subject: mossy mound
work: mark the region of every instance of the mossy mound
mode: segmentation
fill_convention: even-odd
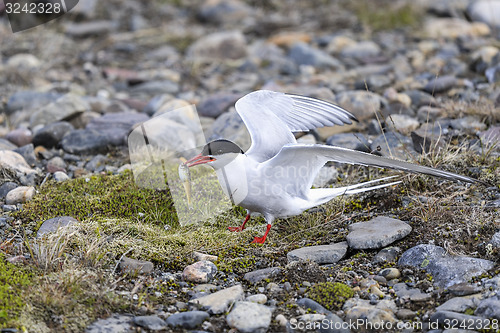
[[[322,305],[329,310],[340,310],[347,299],[353,297],[354,291],[348,286],[342,283],[336,282],[321,282],[316,284],[310,288],[308,294],[310,298]]]

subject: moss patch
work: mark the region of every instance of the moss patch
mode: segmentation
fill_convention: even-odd
[[[2,254],[0,254],[0,327],[9,327],[16,320],[25,304],[23,297],[26,293],[27,287],[32,283],[33,277],[32,273],[27,270],[7,262]]]
[[[324,282],[316,284],[310,288],[308,293],[310,298],[322,305],[329,310],[340,310],[347,299],[348,299],[354,296],[353,290],[348,286],[342,283],[336,282]]]

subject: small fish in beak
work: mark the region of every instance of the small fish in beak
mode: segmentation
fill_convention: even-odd
[[[186,160],[183,158],[180,159],[184,162],[180,164],[178,169],[179,175],[179,177],[182,183],[187,197],[188,207],[191,207],[191,177],[189,168],[186,163]]]

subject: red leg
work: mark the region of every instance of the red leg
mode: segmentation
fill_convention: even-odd
[[[247,215],[244,220],[241,226],[235,227],[228,227],[228,230],[232,232],[237,232],[241,231],[245,229],[245,225],[250,218],[250,214],[247,214]]]
[[[255,237],[252,243],[257,243],[262,244],[264,243],[269,232],[271,228],[271,224],[267,224],[267,228],[266,231],[262,237]]]

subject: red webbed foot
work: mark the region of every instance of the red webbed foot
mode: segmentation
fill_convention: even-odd
[[[270,229],[271,229],[271,224],[268,224],[267,227],[266,231],[262,237],[255,237],[253,241],[251,243],[263,244],[264,243],[266,239]]]
[[[245,229],[245,225],[249,219],[250,218],[250,214],[247,214],[247,215],[244,220],[241,226],[235,227],[228,227],[228,230],[232,232],[239,232]]]

